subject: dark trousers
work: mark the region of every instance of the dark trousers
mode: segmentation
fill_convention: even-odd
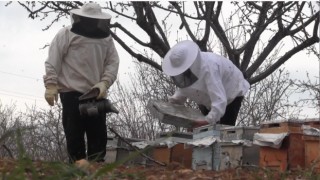
[[[238,97],[236,97],[231,103],[227,105],[225,113],[221,119],[220,120],[220,124],[230,125],[234,126],[240,109],[242,101],[245,98],[242,96]],[[199,105],[199,108],[203,115],[207,115],[210,111],[205,106],[201,105]]]
[[[82,94],[78,92],[68,92],[66,93],[60,93],[61,100],[63,109],[62,110],[62,121],[67,143],[67,149],[70,163],[73,163],[74,161],[87,158],[90,161],[95,161],[100,162],[104,161],[104,157],[106,153],[107,136],[106,127],[106,114],[102,114],[97,116],[91,117],[85,116],[81,116],[79,110],[79,103],[78,99]],[[85,135],[87,139],[87,147],[86,149]]]

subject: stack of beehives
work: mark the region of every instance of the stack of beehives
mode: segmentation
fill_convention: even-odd
[[[212,126],[209,125],[194,129],[192,140],[184,143],[192,146],[192,169],[207,169],[218,170],[245,165],[258,165],[264,167],[277,169],[282,171],[301,168],[309,168],[313,167],[320,172],[320,130],[319,119],[307,119],[302,120],[294,120],[272,121],[262,123],[260,127],[224,127],[220,125]],[[193,122],[197,119],[203,119],[203,115],[201,115],[199,111],[179,105],[173,105],[169,103],[157,101],[149,101],[149,107],[155,116],[159,118],[162,123],[174,125],[180,127],[190,128]],[[313,128],[318,129],[319,135],[304,133],[302,128],[307,126]]]
[[[252,144],[253,134],[258,131],[257,127],[238,127],[222,125],[217,124],[213,126],[211,125],[201,127],[194,129],[193,141],[186,144],[193,145],[193,163],[192,165],[193,169],[221,170],[229,168],[234,168],[238,166],[249,165],[258,165],[259,159],[259,147]]]
[[[314,165],[319,172],[320,167],[320,163],[316,164],[316,160],[320,158],[319,147],[320,136],[309,135],[303,132],[303,128],[306,128],[306,126],[314,128],[319,128],[319,120],[317,119],[302,120],[290,119],[291,120],[276,121],[272,121],[261,124],[261,129],[260,127],[259,133],[255,134],[254,139],[254,143],[260,145],[260,160],[259,165],[262,167],[266,167],[276,169],[282,171],[309,168]]]

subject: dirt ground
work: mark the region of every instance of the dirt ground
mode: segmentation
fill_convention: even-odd
[[[274,179],[272,180],[282,179],[289,180],[320,179],[319,174],[316,174],[309,171],[281,172],[256,167],[236,168],[222,171],[200,170],[194,170],[183,168],[179,163],[173,163],[166,166],[160,166],[146,167],[135,165],[137,166],[106,166],[106,164],[92,163],[84,167],[79,168],[74,165],[70,165],[57,162],[48,162],[21,160],[18,161],[10,159],[0,159],[0,170],[2,178],[0,179],[83,179],[122,180],[132,180],[130,179],[138,180],[142,179],[149,180],[208,180],[212,179],[225,180],[239,180]]]

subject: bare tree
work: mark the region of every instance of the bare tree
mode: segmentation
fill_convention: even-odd
[[[241,71],[245,73],[250,83],[253,84],[267,77],[297,53],[305,49],[314,50],[314,44],[320,41],[317,33],[319,25],[319,12],[312,11],[312,3],[303,1],[301,2],[295,1],[285,2],[275,1],[248,2],[196,1],[192,2],[172,1],[168,2],[140,1],[112,2],[101,3],[103,7],[114,13],[119,20],[111,25],[113,37],[127,52],[140,62],[146,63],[152,67],[161,71],[161,67],[159,59],[163,58],[166,53],[170,48],[171,31],[186,35],[184,37],[192,40],[197,43],[203,51],[207,51],[207,46],[211,36],[216,36],[222,43],[228,57]],[[49,1],[42,1],[38,2],[17,2],[29,12],[29,17],[35,19],[47,19],[49,15],[54,14],[53,18],[46,29],[63,17],[68,17],[70,9],[79,8],[84,4],[78,1],[59,2]],[[286,45],[286,51],[274,59],[271,65],[261,69],[266,59],[284,44]],[[136,46],[150,50],[160,57],[158,58],[151,58],[141,54]],[[129,42],[135,42],[135,47],[130,46]],[[226,18],[222,17],[225,12],[229,16]],[[177,28],[173,24],[181,24]],[[229,26],[224,26],[226,21]],[[176,20],[171,23],[170,20]],[[175,17],[179,17],[178,21]],[[259,69],[259,73],[255,72]]]
[[[108,120],[108,124],[118,131],[120,135],[127,137],[152,140],[156,138],[157,134],[164,131],[172,130],[174,127],[161,123],[158,119],[151,115],[149,109],[147,108],[150,99],[157,100],[162,100],[166,101],[168,94],[172,94],[174,90],[174,86],[167,77],[162,74],[159,70],[151,68],[143,64],[136,64],[137,72],[135,73],[130,73],[130,79],[128,79],[126,83],[119,83],[118,80],[113,88],[110,96],[113,102],[116,102],[116,106],[118,107],[120,112],[118,116],[111,116]]]
[[[26,131],[22,134],[24,138],[23,144],[27,147],[26,151],[30,157],[35,160],[65,161],[68,159],[66,151],[66,146],[65,137],[62,125],[62,111],[60,105],[47,110],[34,107],[29,108],[23,115],[23,121],[29,126],[36,127],[28,131]]]
[[[291,80],[289,77],[289,72],[281,68],[271,75],[263,80],[251,86],[251,88],[243,102],[242,107],[239,114],[238,120],[238,124],[245,126],[257,126],[261,123],[266,121],[293,118],[298,118],[302,110],[303,103],[296,101],[294,102],[290,101],[290,97],[296,93],[298,89],[294,86],[295,80]]]
[[[298,92],[301,93],[308,93],[309,97],[310,98],[305,98],[299,100],[305,104],[305,105],[310,107],[316,109],[317,114],[320,115],[320,88],[319,77],[316,77],[315,80],[311,80],[310,76],[307,72],[307,80],[300,80],[294,83],[298,88]],[[314,79],[313,77],[312,79]]]
[[[0,131],[0,157],[8,157],[16,159],[23,157],[27,157],[33,160],[58,161],[67,161],[68,157],[66,151],[65,138],[61,122],[61,108],[58,106],[49,110],[39,109],[34,106],[30,107],[24,112],[19,112],[15,109],[15,105],[10,106],[0,106],[0,116],[1,120]]]

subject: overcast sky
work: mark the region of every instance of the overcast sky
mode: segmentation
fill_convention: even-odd
[[[16,1],[8,7],[5,7],[6,2],[0,1],[0,55],[0,102],[4,105],[17,104],[18,108],[25,109],[25,105],[35,105],[41,108],[49,107],[44,99],[44,88],[42,78],[44,74],[44,61],[46,60],[48,49],[40,49],[45,45],[51,42],[51,41],[59,29],[64,25],[70,25],[70,20],[66,19],[54,25],[53,27],[46,31],[41,30],[46,27],[47,23],[42,21],[29,19],[27,13]],[[310,57],[303,53],[299,53],[286,63],[286,69],[290,71],[292,78],[297,79],[306,79],[306,72],[310,73],[311,77],[319,77],[319,62],[315,56]],[[123,77],[125,71],[132,65],[131,60],[127,53],[118,46],[118,51],[121,51],[120,64],[120,69],[119,76]],[[310,109],[305,112],[314,114]]]

